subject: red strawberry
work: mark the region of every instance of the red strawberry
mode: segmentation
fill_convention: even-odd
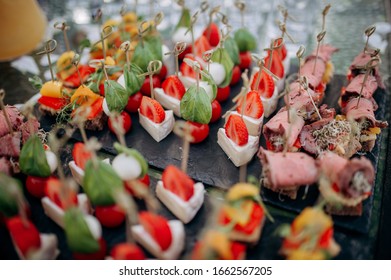
[[[103,111],[103,107],[102,106],[104,98],[103,97],[99,97],[91,104],[90,109],[90,113],[87,118],[89,120],[91,120],[95,118]]]
[[[235,66],[234,66],[231,79],[230,85],[234,85],[238,83],[240,81],[241,75],[241,71],[239,66],[237,65]]]
[[[216,47],[219,43],[220,39],[220,34],[218,26],[214,23],[212,23],[204,30],[203,34],[208,40],[210,44],[212,47]]]
[[[180,66],[180,72],[181,72],[183,76],[190,77],[195,79],[196,77],[196,73],[192,68],[192,67],[187,64],[183,62]],[[194,61],[196,60],[192,54],[188,54],[184,57],[190,59]]]
[[[169,248],[172,242],[172,234],[167,219],[159,215],[146,211],[141,211],[139,214],[139,222],[143,227],[152,237],[159,245],[163,251]]]
[[[73,206],[77,206],[78,204],[78,200],[76,192],[73,191],[69,189],[67,191],[64,195],[61,195],[62,190],[60,189],[64,187],[62,186],[60,180],[56,178],[50,178],[47,183],[45,187],[45,195],[53,202],[58,206],[63,209],[65,210],[70,207]]]
[[[162,87],[164,91],[166,94],[179,100],[181,100],[186,91],[186,90],[183,84],[180,80],[176,75],[171,75],[163,82]]]
[[[286,47],[285,44],[282,44],[280,48],[278,50],[279,55],[282,60],[283,62],[287,56],[287,54],[288,52]]]
[[[240,60],[240,64],[239,65],[240,69],[244,70],[249,68],[251,64],[251,52],[247,51],[248,52],[240,52],[239,56]]]
[[[26,225],[20,217],[16,216],[7,220],[7,227],[14,242],[22,254],[22,255],[26,257],[29,251],[39,249],[41,245],[41,241],[39,231],[32,222],[26,220]]]
[[[265,72],[263,70],[261,73],[261,77],[259,83],[259,87],[257,84],[257,80],[260,72],[256,72],[252,80],[251,87],[250,85],[251,90],[258,90],[259,94],[264,98],[271,98],[273,95],[275,87],[275,85],[272,77]]]
[[[201,35],[195,42],[195,55],[199,57],[202,57],[204,52],[205,52],[212,49],[212,47],[209,42],[207,38],[203,35]]]
[[[172,165],[168,165],[164,171],[162,175],[162,179],[164,188],[170,191],[178,196],[183,200],[187,201],[193,196],[194,192],[194,181],[185,173],[176,167]]]
[[[156,123],[160,123],[164,121],[165,117],[165,112],[163,108],[159,102],[149,97],[145,96],[143,96],[140,107],[140,113],[152,121]]]
[[[274,74],[280,78],[283,78],[284,74],[284,67],[281,59],[277,51],[273,51],[271,66],[269,70]],[[272,52],[268,51],[268,54],[265,60],[265,66],[269,68],[270,54]]]
[[[246,116],[251,117],[257,119],[261,117],[263,115],[264,111],[263,104],[259,94],[257,91],[250,91],[248,94],[247,92],[245,106],[243,114]],[[242,114],[242,109],[243,105],[240,101],[238,104],[237,111]]]
[[[77,166],[84,170],[85,168],[85,166],[88,160],[90,160],[92,156],[90,152],[86,149],[85,144],[81,142],[77,142],[76,144],[75,142],[72,152],[72,156],[74,161]]]
[[[234,141],[237,145],[242,146],[247,144],[249,136],[247,128],[243,120],[240,116],[236,115],[230,115],[225,125],[225,130],[227,137]]]
[[[120,243],[115,246],[111,250],[110,254],[114,260],[144,260],[145,256],[143,252],[137,245],[130,243]]]

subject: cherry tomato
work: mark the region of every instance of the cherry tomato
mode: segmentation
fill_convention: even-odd
[[[33,196],[39,198],[41,198],[45,196],[45,188],[49,179],[55,177],[42,177],[32,176],[28,175],[26,179],[26,188],[29,193]]]
[[[98,241],[100,246],[100,248],[97,252],[93,253],[83,253],[73,252],[73,258],[77,260],[102,260],[105,258],[106,254],[107,246],[106,241],[102,238],[101,237]]]
[[[216,97],[217,101],[221,102],[225,101],[229,98],[230,92],[230,87],[228,86],[223,88],[218,88],[217,91],[217,95]]]
[[[143,95],[150,96],[151,96],[150,85],[150,80],[148,75],[145,79],[143,84],[140,90],[140,91]],[[152,79],[153,83],[153,87],[156,88],[157,88],[161,87],[161,83],[159,77],[160,76],[154,75]]]
[[[138,92],[129,97],[128,102],[125,108],[126,111],[130,113],[134,113],[138,112],[139,106],[140,108],[141,101],[143,96],[141,92]]]
[[[235,66],[234,66],[231,79],[230,85],[234,85],[236,84],[240,81],[241,75],[241,70],[239,66],[237,65]]]
[[[218,121],[221,117],[222,113],[222,109],[220,103],[216,100],[215,99],[212,103],[212,117],[210,121],[212,123]]]
[[[150,178],[148,174],[147,174],[142,178],[139,180],[147,186],[151,185],[150,184]]]
[[[97,219],[98,219],[103,226],[113,228],[111,227],[116,227],[122,224],[125,220],[125,213],[118,205],[114,204],[115,205],[103,206],[96,206],[95,209],[95,215]]]
[[[132,124],[132,122],[129,114],[124,111],[119,115],[122,117],[123,125],[123,127],[126,134],[131,128]],[[115,131],[112,123],[112,119],[110,117],[108,121],[108,126],[111,132],[115,133]]]
[[[105,96],[104,83],[101,83],[99,86],[99,94],[103,96]]]
[[[247,52],[241,52],[240,55],[240,66],[239,64],[240,69],[244,70],[249,68],[251,64],[251,54],[248,50]]]
[[[41,245],[40,233],[33,223],[28,220],[24,221],[18,216],[13,217],[7,220],[7,227],[12,237],[14,242],[22,254],[25,257],[30,250],[39,249]]]
[[[194,139],[193,140],[191,143],[199,143],[206,139],[209,133],[209,125],[207,124],[202,124],[194,122],[188,121],[186,122],[191,125],[191,133]]]
[[[167,67],[164,65],[162,65],[162,67],[158,75],[161,82],[163,82],[163,81],[166,77],[168,72]]]

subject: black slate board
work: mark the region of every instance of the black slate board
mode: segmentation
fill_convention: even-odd
[[[202,143],[191,145],[188,166],[188,173],[192,178],[205,184],[223,189],[227,189],[239,180],[239,168],[235,167],[217,143],[217,132],[219,128],[224,126],[224,119],[220,120],[210,125],[210,132],[208,138]],[[148,161],[151,167],[158,170],[163,170],[169,164],[180,166],[182,151],[182,140],[173,133],[158,143],[140,126],[137,114],[132,114],[132,130],[125,136],[127,145],[140,151]],[[262,188],[262,195],[266,203],[292,212],[298,213],[307,206],[314,205],[318,199],[319,193],[316,185],[309,187],[308,193],[304,195],[304,187],[302,187],[296,200],[292,200],[287,197],[281,197],[277,194],[267,189]],[[359,217],[334,217],[336,226],[358,232],[367,233],[370,227],[371,213],[373,202],[373,195],[363,204],[363,215]],[[341,75],[335,75],[327,88],[325,96],[324,103],[338,110],[337,100],[340,96],[341,88],[347,84],[346,78]],[[103,150],[114,155],[113,143],[118,140],[107,128],[102,131],[87,131],[88,136],[96,136],[103,144]],[[378,89],[374,96],[379,106],[375,114],[378,119],[384,119],[386,106],[384,96],[386,92],[382,89]],[[254,157],[247,167],[248,174],[260,178],[262,168],[258,158]],[[370,159],[376,170],[379,158],[381,134],[372,152],[365,155]],[[231,88],[230,99],[222,103],[223,113],[232,107],[231,99],[240,91],[241,83]],[[41,126],[46,130],[50,130],[55,120],[49,117],[40,117]],[[76,132],[73,136],[75,140],[82,141],[80,133]],[[260,145],[265,147],[265,139],[261,134]],[[285,106],[281,98],[278,108]],[[265,124],[271,118],[263,120]]]

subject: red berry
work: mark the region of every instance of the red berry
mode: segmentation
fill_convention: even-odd
[[[274,95],[275,85],[273,79],[270,75],[263,71],[262,70],[261,75],[261,76],[259,80],[259,86],[257,83],[259,72],[256,72],[253,77],[250,88],[253,90],[258,91],[261,96],[265,98],[270,98]]]
[[[164,65],[162,65],[162,67],[158,75],[160,80],[161,81],[162,81],[166,78],[168,71],[166,66]]]
[[[170,247],[172,240],[172,234],[167,219],[159,215],[146,211],[140,211],[139,214],[139,222],[143,227],[159,245],[162,250],[164,251]]]
[[[91,159],[92,155],[87,149],[85,146],[85,144],[81,142],[77,142],[76,144],[75,142],[72,152],[72,156],[74,161],[77,166],[84,170],[86,165],[87,161]]]
[[[212,47],[216,47],[219,44],[220,40],[220,34],[218,26],[214,23],[212,23],[204,30],[203,34],[207,39]]]
[[[131,119],[129,114],[124,111],[122,112],[121,112],[120,116],[122,119],[122,123],[125,134],[126,133],[131,129],[132,123]],[[110,131],[115,134],[115,131],[113,125],[113,119],[111,118],[109,118],[108,122],[108,126]]]
[[[170,76],[163,82],[162,87],[165,93],[166,94],[170,96],[179,100],[181,100],[186,91],[186,90],[183,84],[180,80],[176,75],[171,75],[173,76]]]
[[[67,193],[62,190],[63,187],[60,180],[56,178],[50,178],[47,183],[45,187],[45,196],[46,196],[54,203],[60,208],[65,210],[69,208],[70,207],[79,205],[78,204],[78,199],[77,194],[74,190],[67,189]]]
[[[228,119],[225,125],[225,130],[227,137],[234,141],[237,145],[242,146],[247,144],[249,136],[247,128],[243,120],[240,116],[231,114],[228,118]]]
[[[217,100],[214,100],[211,105],[212,105],[212,116],[210,122],[211,123],[218,121],[221,118],[222,114],[222,108],[220,104]]]
[[[170,191],[179,197],[183,200],[187,201],[193,196],[194,192],[194,181],[185,173],[178,168],[173,165],[168,165],[163,172],[162,177],[163,184],[164,188]]]
[[[264,111],[263,104],[260,96],[258,92],[256,91],[250,91],[246,96],[246,101],[244,105],[244,115],[250,117],[257,119],[258,119],[263,115]],[[241,102],[238,102],[237,112],[242,113],[242,109],[243,107]]]
[[[129,97],[128,102],[125,108],[126,111],[130,113],[134,113],[138,112],[139,106],[140,108],[141,101],[143,96],[141,92],[138,92]]]
[[[273,53],[270,71],[274,74],[280,78],[283,78],[284,74],[284,67],[281,59],[278,53],[279,52],[275,50]],[[269,65],[270,57],[271,52],[269,50],[266,58],[265,59],[265,65],[267,66]]]
[[[140,107],[140,113],[152,121],[156,123],[160,123],[164,121],[165,117],[165,112],[163,108],[159,102],[153,99],[146,96],[143,96],[142,101]]]

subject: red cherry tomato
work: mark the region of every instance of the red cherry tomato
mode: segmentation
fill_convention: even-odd
[[[249,68],[251,64],[251,54],[248,50],[247,52],[241,52],[240,55],[240,66],[239,64],[240,69],[244,70]]]
[[[125,108],[126,111],[130,113],[134,113],[138,112],[139,106],[140,108],[141,101],[143,96],[141,92],[138,92],[129,97],[128,102]]]
[[[93,253],[81,253],[73,252],[73,258],[77,260],[102,260],[105,258],[106,254],[107,246],[106,241],[102,238],[101,237],[98,241],[100,246],[100,248],[97,252]]]
[[[123,125],[123,127],[126,134],[131,128],[132,124],[132,122],[129,114],[124,111],[119,115],[122,117]],[[115,131],[113,127],[112,120],[110,117],[108,121],[108,126],[111,132],[115,133]]]
[[[241,70],[239,66],[237,65],[235,66],[234,66],[231,79],[230,85],[234,85],[236,84],[240,81],[241,75]]]
[[[35,250],[40,248],[41,244],[40,234],[38,230],[33,223],[28,220],[24,221],[18,216],[14,217],[7,220],[7,227],[12,237],[14,242],[22,254],[26,256],[30,250]]]
[[[163,82],[163,81],[166,77],[168,72],[167,67],[164,65],[162,65],[162,67],[158,75],[161,82]]]
[[[27,176],[26,181],[26,188],[29,193],[33,196],[39,198],[41,198],[45,196],[45,188],[49,179],[55,177],[43,177],[31,176]]]
[[[142,178],[139,180],[147,186],[151,185],[150,184],[150,178],[148,174],[147,174]]]
[[[114,204],[115,205],[103,206],[96,206],[95,209],[95,215],[97,219],[98,219],[103,226],[113,228],[111,227],[116,227],[122,224],[125,220],[125,213],[118,205]]]
[[[101,83],[99,86],[99,94],[103,96],[105,96],[104,85],[104,83]]]
[[[223,88],[218,88],[217,91],[217,95],[216,97],[217,101],[221,102],[225,101],[229,98],[230,92],[230,87],[228,86]]]
[[[206,139],[209,133],[209,125],[207,124],[202,124],[194,122],[188,121],[186,122],[191,125],[191,133],[193,137],[193,141],[190,143],[199,143]]]
[[[150,85],[150,80],[148,75],[145,79],[143,84],[140,90],[140,91],[143,95],[150,96],[151,96]],[[159,88],[161,87],[161,83],[159,77],[160,76],[154,75],[152,79],[153,83],[153,88]]]
[[[212,103],[212,117],[210,121],[212,123],[218,121],[221,117],[222,113],[222,109],[220,103],[216,100],[215,99]]]

